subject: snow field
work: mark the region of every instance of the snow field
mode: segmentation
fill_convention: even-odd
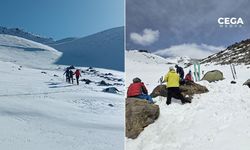
[[[94,74],[82,74],[81,80],[85,78],[97,82],[86,85],[82,81],[78,87],[75,80],[74,85],[66,83],[63,75],[65,66],[60,66],[52,65],[60,55],[57,51],[40,44],[36,45],[32,41],[26,40],[16,37],[3,35],[0,39],[0,110],[0,122],[1,126],[0,149],[11,150],[15,149],[26,150],[31,150],[35,149],[40,150],[79,150],[85,149],[94,150],[112,150],[123,149],[124,145],[124,95],[123,85],[114,86],[122,92],[115,94],[105,93],[101,91],[108,86],[98,86],[96,83],[102,80],[109,83],[114,83],[117,81],[109,81]],[[123,79],[123,72],[104,69],[94,68],[101,74],[112,73],[115,78]],[[87,67],[77,67],[85,71]],[[112,103],[114,107],[107,106]]]
[[[160,116],[156,122],[148,126],[140,135],[136,140],[126,139],[126,149],[141,150],[162,150],[166,149],[171,150],[192,150],[196,149],[209,150],[213,149],[228,150],[236,150],[234,149],[248,150],[250,145],[250,100],[249,102],[250,96],[249,88],[241,85],[249,78],[248,76],[250,71],[245,65],[236,66],[237,76],[238,74],[237,84],[230,84],[233,78],[231,74],[230,65],[222,66],[210,64],[211,65],[201,65],[201,69],[205,72],[216,69],[221,70],[224,74],[225,80],[213,83],[209,83],[206,81],[200,81],[199,84],[204,85],[208,88],[209,92],[204,94],[195,95],[191,104],[181,105],[178,100],[172,99],[172,104],[168,106],[165,104],[166,98],[159,97],[154,99],[160,107]],[[160,64],[150,63],[149,64],[147,59],[144,61],[138,61],[136,57],[140,60],[143,56],[134,56],[128,57],[130,56],[129,52],[126,52],[126,89],[131,82],[133,78],[138,75],[147,86],[150,93],[158,83],[157,82],[160,76],[162,76],[166,74],[170,65],[159,63]],[[187,73],[189,69],[194,69],[192,67],[184,69]]]

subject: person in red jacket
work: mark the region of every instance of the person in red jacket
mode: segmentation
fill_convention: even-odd
[[[185,76],[185,80],[188,81],[193,81],[192,76],[191,69],[188,74]]]
[[[76,77],[77,85],[79,85],[79,77],[81,76],[80,71],[78,68],[74,73],[74,74]]]
[[[141,83],[141,79],[137,78],[134,78],[133,81],[132,85],[131,83],[129,87],[128,86],[127,97],[135,97],[141,99],[146,99],[146,100],[150,102],[148,103],[154,103],[151,96],[149,95],[148,94],[148,93],[147,89],[142,81]]]

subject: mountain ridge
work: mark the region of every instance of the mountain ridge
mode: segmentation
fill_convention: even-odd
[[[250,39],[245,39],[247,40],[242,40],[241,42],[237,43],[237,42],[227,47],[226,49],[214,54],[207,57],[201,60],[201,63],[210,63],[223,64],[221,65],[234,63],[237,64],[242,64],[249,65],[250,63]]]

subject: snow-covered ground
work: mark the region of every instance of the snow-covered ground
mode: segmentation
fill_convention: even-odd
[[[1,127],[0,134],[0,149],[9,150],[19,149],[24,150],[80,150],[84,149],[93,150],[112,150],[123,149],[124,145],[124,96],[123,81],[110,81],[99,75],[107,73],[113,74],[107,76],[118,79],[123,79],[123,72],[97,68],[93,68],[99,72],[95,73],[87,72],[82,74],[81,79],[87,79],[94,81],[88,85],[81,81],[79,86],[66,83],[63,75],[65,66],[58,66],[50,64],[56,61],[61,54],[53,48],[18,37],[6,35],[1,35],[0,38],[0,120]],[[98,86],[97,82],[103,80],[111,84],[118,83],[122,85],[114,85],[121,91],[117,94],[105,93],[101,91],[108,86]],[[86,70],[88,68],[78,67],[82,70]],[[113,107],[109,106],[111,103]]]
[[[246,86],[241,86],[245,81],[250,78],[250,69],[246,68],[250,66],[238,65],[236,68],[238,79],[236,79],[237,84],[229,84],[233,80],[231,72],[230,66],[226,65],[222,66],[218,65],[208,64],[206,65],[201,65],[201,69],[205,72],[212,70],[217,69],[223,72],[225,79],[221,81],[210,83],[206,81],[199,81],[198,83],[206,86],[209,90],[209,92],[204,94],[195,95],[191,104],[180,105],[179,100],[172,99],[172,104],[168,106],[165,104],[166,99],[161,97],[154,99],[160,107],[160,116],[154,124],[150,125],[140,134],[136,140],[126,139],[126,149],[141,150],[210,150],[214,149],[227,150],[233,150],[237,149],[244,150],[248,150],[250,146],[250,89]],[[166,74],[171,64],[165,64],[160,57],[161,63],[153,63],[157,60],[144,59],[144,55],[151,55],[151,57],[156,57],[152,54],[140,53],[132,54],[136,52],[126,52],[126,90],[134,77],[140,77],[147,86],[150,93],[157,84],[160,77]],[[185,72],[194,69],[191,67],[185,69]]]

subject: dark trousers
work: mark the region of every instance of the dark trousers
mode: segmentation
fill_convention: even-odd
[[[70,83],[70,77],[68,76],[66,76],[66,82]]]
[[[182,95],[180,90],[179,87],[171,87],[166,89],[168,89],[167,98],[167,102],[166,103],[167,105],[171,104],[171,101],[172,97],[177,98],[175,99],[180,99],[183,104],[186,102],[186,101],[183,95]]]
[[[79,77],[76,77],[76,80],[78,86],[79,84]]]

